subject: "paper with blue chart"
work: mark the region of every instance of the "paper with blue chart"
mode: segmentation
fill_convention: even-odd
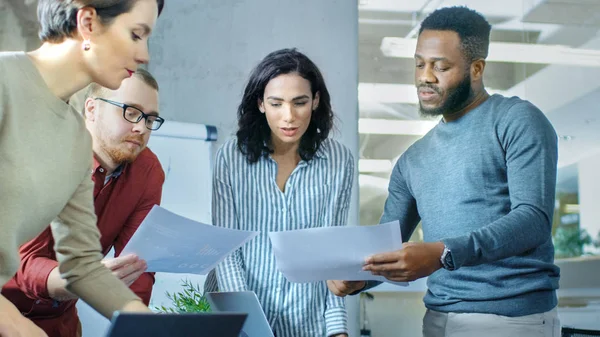
[[[278,270],[291,282],[309,282],[329,280],[342,280],[353,281],[372,280],[393,283],[399,285],[409,285],[405,282],[391,282],[382,276],[377,276],[362,270],[366,258],[374,254],[395,251],[402,248],[402,240],[399,222],[395,221],[389,223],[372,226],[349,226],[316,228],[268,233],[270,238],[275,256]]]
[[[175,214],[156,204],[149,213],[123,250],[122,255],[134,253],[147,262],[149,272],[160,272],[198,274],[205,275],[228,255],[256,236],[259,232],[243,231],[223,228],[201,223]]]

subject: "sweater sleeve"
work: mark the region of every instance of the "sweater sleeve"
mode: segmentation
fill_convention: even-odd
[[[553,214],[558,153],[557,136],[551,124],[542,112],[531,104],[524,102],[511,107],[500,122],[497,133],[505,153],[511,208],[509,213],[495,221],[469,234],[443,240],[444,244],[451,250],[455,267],[472,266],[521,254],[542,244],[551,238],[552,218]]]
[[[108,318],[112,317],[113,312],[121,309],[128,303],[139,298],[120,280],[115,277],[101,262],[103,256],[101,251],[100,236],[96,223],[93,200],[93,183],[90,177],[86,175],[71,198],[57,218],[51,224],[52,234],[55,240],[54,248],[59,265],[60,274],[67,282],[66,289],[79,297],[104,316]]]

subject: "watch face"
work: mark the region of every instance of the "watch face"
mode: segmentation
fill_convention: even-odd
[[[447,251],[444,258],[444,264],[446,269],[452,270],[454,269],[454,265],[451,253],[450,251]]]

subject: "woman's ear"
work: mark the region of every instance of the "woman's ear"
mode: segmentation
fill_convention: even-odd
[[[98,32],[99,28],[99,23],[97,13],[94,7],[82,7],[78,12],[76,17],[77,23],[77,29],[79,36],[79,38],[83,41],[82,44],[83,49],[87,51],[91,48],[91,44],[92,36]]]
[[[312,110],[314,111],[318,108],[320,100],[320,92],[316,92],[314,97],[313,102]]]

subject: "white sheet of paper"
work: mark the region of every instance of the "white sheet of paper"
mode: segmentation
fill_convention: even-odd
[[[330,280],[339,280],[354,281],[371,280],[391,282],[381,276],[377,276],[362,270],[366,258],[374,254],[398,250],[402,248],[402,241],[399,222],[395,221],[389,223],[371,226],[349,226],[316,228],[269,233],[275,256],[277,268],[290,282],[308,282]],[[399,285],[408,285],[404,282],[392,282]]]
[[[149,272],[185,273],[205,275],[228,255],[256,236],[258,232],[234,230],[200,223],[173,213],[159,206],[155,205],[143,221],[124,249],[121,255],[133,253],[146,260]]]

